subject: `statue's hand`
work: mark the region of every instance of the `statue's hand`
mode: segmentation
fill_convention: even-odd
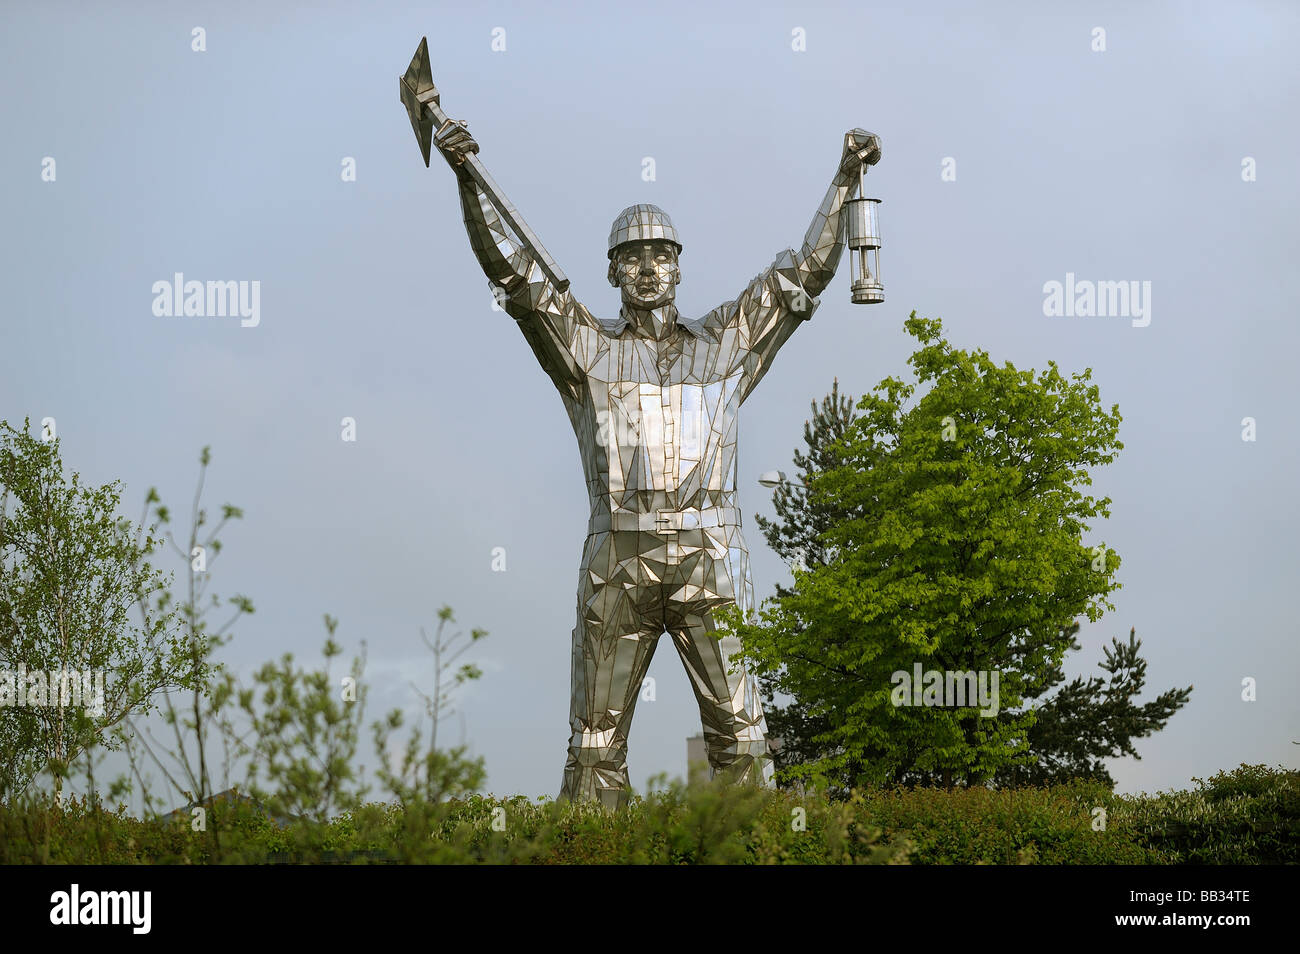
[[[470,134],[464,121],[453,121],[434,134],[433,141],[453,168],[459,167],[468,155],[479,151],[479,146]]]
[[[880,161],[881,149],[879,137],[860,128],[856,128],[846,133],[840,171],[849,176],[856,177],[862,164],[873,165]]]

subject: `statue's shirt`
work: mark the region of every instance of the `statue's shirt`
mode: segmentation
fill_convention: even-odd
[[[578,442],[595,521],[609,514],[636,514],[735,507],[738,409],[768,369],[772,357],[799,324],[811,316],[818,303],[799,284],[792,250],[786,250],[737,297],[693,321],[679,320],[673,336],[663,342],[639,336],[622,320],[598,320],[568,292],[557,292],[535,266],[527,282],[518,282],[505,303],[564,400]]]

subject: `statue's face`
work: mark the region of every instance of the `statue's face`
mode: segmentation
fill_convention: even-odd
[[[626,243],[616,248],[610,266],[610,279],[621,291],[624,303],[630,306],[646,309],[661,307],[674,299],[676,285],[681,281],[676,245],[662,240]]]

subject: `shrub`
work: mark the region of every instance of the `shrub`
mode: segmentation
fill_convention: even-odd
[[[1196,790],[1171,792],[1122,800],[1120,809],[1125,823],[1136,829],[1145,843],[1166,855],[1172,864],[1292,864],[1300,862],[1300,771],[1245,764],[1230,772],[1220,772],[1208,780],[1195,779]]]

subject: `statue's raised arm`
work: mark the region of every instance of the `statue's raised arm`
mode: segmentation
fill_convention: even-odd
[[[836,271],[843,248],[844,224],[843,216],[845,204],[858,182],[862,165],[875,165],[882,158],[879,137],[861,128],[856,128],[845,134],[842,157],[836,173],[806,233],[803,244],[793,260],[800,284],[808,295],[816,297],[828,286]]]
[[[432,79],[426,36],[421,42],[406,72],[400,79],[400,94],[427,166],[430,161],[430,138],[440,137],[444,148],[455,124],[464,129],[465,123],[456,123],[447,116],[440,106],[440,94]],[[489,199],[512,229],[522,240],[543,272],[559,291],[567,290],[569,282],[476,157],[477,145],[470,139],[471,149],[455,151],[455,165],[465,173]]]
[[[458,180],[464,219],[472,249],[493,288],[493,294],[506,312],[515,318],[542,366],[561,390],[568,393],[583,376],[575,357],[575,337],[579,328],[598,325],[587,310],[568,293],[569,281],[478,159],[479,147],[464,122],[450,119],[440,107],[440,94],[432,81],[426,39],[422,40],[401,82],[400,93],[427,166],[434,144],[452,168]]]
[[[464,122],[450,122],[433,136],[434,143],[450,165],[457,178],[465,224],[473,252],[490,281],[512,294],[533,275],[535,279],[548,281],[557,292],[565,290],[547,276],[536,274],[541,271],[534,251],[522,242],[517,242],[503,221],[490,197],[471,174],[467,158],[477,154],[479,147]]]
[[[732,352],[724,359],[743,372],[742,402],[768,371],[777,352],[803,322],[809,319],[818,306],[817,297],[828,287],[837,269],[845,245],[847,204],[860,180],[864,167],[878,162],[882,153],[878,136],[856,127],[845,135],[842,152],[830,185],[808,228],[801,247],[782,250],[768,268],[754,278],[736,300],[726,302],[699,320],[701,328],[720,342],[732,342]]]

